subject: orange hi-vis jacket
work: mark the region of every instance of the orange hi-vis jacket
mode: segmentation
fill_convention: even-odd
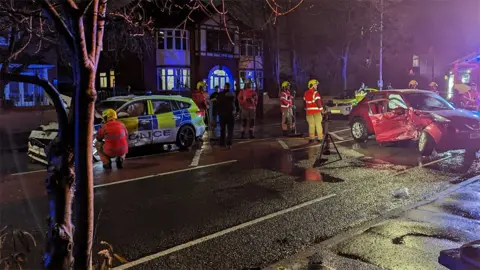
[[[313,88],[312,88],[308,90],[307,90],[304,95],[304,100],[306,104],[305,110],[307,115],[313,114],[320,113],[323,111],[323,106],[320,94],[319,95],[318,91]],[[321,107],[320,108],[318,107],[316,101],[320,100]]]
[[[204,93],[204,92],[199,89],[194,89],[196,90],[192,91],[192,99],[196,104],[198,106],[199,110],[204,111],[207,109],[208,109],[207,99]]]
[[[240,91],[238,99],[239,101],[239,103],[242,109],[251,110],[255,110],[256,108],[258,99],[257,98],[257,94],[254,90],[250,89],[245,89],[241,91]]]
[[[293,103],[293,99],[291,94],[289,90],[287,89],[283,90],[280,95],[281,105],[281,110],[284,111],[288,110],[288,109],[292,108]]]
[[[117,157],[122,156],[128,153],[128,132],[124,124],[117,120],[112,120],[102,125],[98,131],[96,136],[98,140],[104,140],[103,150],[106,155],[110,157]]]

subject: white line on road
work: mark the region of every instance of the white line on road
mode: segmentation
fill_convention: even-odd
[[[350,131],[350,129],[344,129],[342,130],[341,130],[330,132],[332,134],[333,133],[337,133],[341,132]]]
[[[336,194],[329,195],[312,200],[303,203],[280,211],[258,218],[245,223],[240,224],[232,227],[188,242],[168,249],[136,260],[117,267],[113,268],[114,270],[127,269],[134,266],[142,264],[147,262],[167,255],[199,244],[245,228],[256,224],[288,213],[302,208],[316,203],[330,198],[336,196]]]
[[[38,170],[23,172],[11,174],[11,176],[16,176],[29,174],[41,172],[46,172],[46,169],[40,169],[42,170]]]
[[[200,157],[203,151],[203,149],[198,149],[200,150],[196,150],[195,155],[193,158],[193,159],[190,165],[191,167],[195,167],[198,166],[199,160],[200,162]]]
[[[154,177],[169,175],[182,172],[190,171],[198,169],[206,168],[216,166],[233,163],[239,161],[237,160],[229,160],[231,161],[226,161],[222,162],[199,166],[182,169],[173,171],[165,172],[141,177],[130,179],[118,181],[109,183],[101,184],[94,186],[94,188],[97,188],[109,186],[121,184],[130,182],[142,180]]]
[[[282,148],[286,150],[290,148],[288,146],[283,140],[277,139],[278,143],[282,146]]]
[[[342,141],[344,140],[344,138],[334,133],[328,133],[336,139]]]

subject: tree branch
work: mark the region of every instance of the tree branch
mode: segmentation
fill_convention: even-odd
[[[44,10],[54,23],[56,25],[56,29],[59,31],[66,41],[66,42],[70,49],[73,49],[75,46],[74,42],[75,42],[73,34],[71,32],[67,26],[64,20],[63,20],[58,12],[55,7],[51,4],[49,0],[39,0],[43,10]]]
[[[57,116],[59,127],[59,132],[61,135],[61,131],[66,129],[68,127],[67,112],[63,102],[62,101],[59,93],[55,88],[49,81],[42,79],[37,76],[33,76],[17,74],[14,74],[2,71],[0,74],[0,80],[7,82],[12,81],[33,84],[42,87],[47,95],[49,96],[55,108]]]

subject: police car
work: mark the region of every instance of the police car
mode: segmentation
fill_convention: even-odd
[[[190,98],[179,96],[167,95],[135,96],[122,96],[110,98],[96,104],[96,112],[95,131],[99,129],[101,121],[101,113],[106,109],[113,109],[117,112],[118,120],[124,123],[129,133],[129,148],[154,144],[175,144],[180,148],[188,148],[195,144],[198,139],[202,137],[205,132],[206,128],[203,118],[203,113]],[[45,147],[56,137],[58,129],[57,123],[49,123],[51,124],[41,126],[36,130],[32,131],[29,138],[28,149],[28,155],[31,159],[42,163],[47,164],[47,160],[45,152]],[[94,148],[94,161],[100,160]]]

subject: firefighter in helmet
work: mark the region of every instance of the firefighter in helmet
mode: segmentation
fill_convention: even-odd
[[[103,164],[104,169],[112,169],[111,159],[116,157],[116,164],[119,169],[123,168],[123,164],[125,157],[128,152],[128,132],[124,124],[117,120],[117,114],[115,110],[111,109],[107,109],[102,113],[103,123],[96,135],[97,142],[95,146]]]
[[[207,86],[206,82],[202,81],[198,81],[196,89],[195,88],[192,92],[192,99],[196,104],[201,112],[203,112],[205,123],[206,121],[207,127],[208,125],[208,117],[207,119],[209,105],[208,107],[208,100],[206,96],[205,90]]]
[[[292,133],[293,131],[293,119],[292,121],[293,115],[293,102],[294,100],[290,91],[290,84],[288,81],[284,81],[281,85],[280,101],[281,101],[280,107],[282,115],[281,127],[284,136],[288,135],[288,134],[289,129]]]
[[[319,95],[318,90],[319,80],[313,79],[308,82],[308,86],[309,90],[305,91],[304,97],[306,114],[306,119],[308,123],[309,137],[309,143],[313,143],[315,140],[315,131],[317,136],[317,141],[323,140],[323,133],[322,122],[323,118],[322,114],[324,110],[320,94]]]
[[[411,80],[408,85],[409,89],[418,89],[418,82],[415,80]]]
[[[438,93],[438,84],[436,82],[432,81],[429,85],[430,91],[437,93]]]

